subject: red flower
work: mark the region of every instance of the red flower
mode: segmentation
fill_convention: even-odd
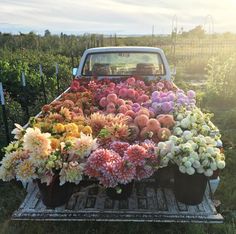
[[[78,80],[76,79],[74,79],[71,84],[70,89],[75,92],[79,90],[80,86],[80,84]]]

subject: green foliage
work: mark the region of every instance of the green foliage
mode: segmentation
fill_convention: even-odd
[[[6,106],[9,128],[10,133],[14,127],[14,123],[19,123],[23,125],[28,121],[27,108],[28,108],[30,117],[36,115],[40,110],[44,102],[42,84],[39,71],[39,64],[42,64],[43,75],[46,91],[47,101],[50,102],[59,94],[67,88],[71,81],[71,67],[70,58],[60,55],[54,55],[50,53],[41,52],[29,50],[25,51],[17,50],[12,54],[9,50],[0,50],[0,80],[3,84],[3,87],[5,91]],[[2,114],[0,109],[0,126],[1,130],[0,135],[0,146],[4,146],[6,144],[5,139],[5,132],[3,122],[1,118]],[[58,91],[55,70],[56,62],[58,64],[59,70],[58,78],[59,80],[60,88]],[[23,71],[25,73],[26,87],[23,87],[21,79]]]
[[[235,73],[236,75],[236,54],[235,54],[230,57],[222,58],[217,58],[213,57],[209,62],[207,68],[207,87],[209,91],[213,94],[217,96],[219,96],[224,100],[228,100],[233,98],[235,94],[236,86]]]

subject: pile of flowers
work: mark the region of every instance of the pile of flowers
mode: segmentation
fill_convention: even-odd
[[[17,124],[17,128],[13,132],[17,141],[14,141],[4,149],[6,153],[1,163],[0,172],[0,178],[5,181],[8,181],[15,178],[23,182],[28,182],[37,179],[48,185],[52,182],[54,176],[59,174],[60,186],[67,182],[78,184],[82,180],[84,167],[86,160],[90,153],[97,148],[97,140],[92,137],[90,127],[84,126],[79,131],[79,126],[83,126],[72,123],[66,123],[48,122],[46,117],[44,121],[40,118],[34,121],[33,127],[28,127],[26,130]],[[44,133],[43,130],[51,131]]]
[[[199,109],[195,107],[190,110],[186,110],[183,106],[181,110],[180,108],[175,114],[176,118],[176,123],[173,129],[173,135],[165,142],[160,142],[158,145],[158,153],[160,154],[161,162],[161,167],[164,167],[171,163],[178,165],[179,169],[182,173],[186,173],[192,175],[197,172],[198,173],[203,173],[209,177],[213,175],[213,172],[219,169],[223,169],[225,166],[225,159],[224,155],[221,150],[222,144],[220,137],[219,131],[213,124],[210,120],[211,115],[207,114],[203,114]]]
[[[85,175],[98,179],[103,186],[111,187],[150,177],[159,167],[167,166],[170,162],[178,165],[181,172],[190,174],[201,173],[210,176],[217,169],[221,169],[225,166],[224,156],[217,147],[221,144],[218,129],[211,123],[209,114],[204,114],[195,106],[196,100],[196,95],[194,91],[190,90],[186,92],[177,88],[171,81],[146,82],[133,77],[117,82],[109,80],[96,80],[88,81],[84,79],[73,81],[69,92],[63,93],[58,99],[47,105],[43,106],[41,114],[37,117],[31,119],[28,128],[24,129],[18,125],[14,131],[16,140],[6,147],[6,154],[1,163],[0,170],[0,178],[6,181],[16,178],[17,180],[26,181],[37,179],[50,184],[54,175],[60,175],[60,183],[71,182],[78,184]]]
[[[103,186],[108,187],[115,187],[120,184],[126,184],[130,182],[135,179],[140,180],[145,178],[149,178],[155,171],[154,167],[157,163],[157,159],[155,153],[155,143],[151,141],[145,141],[141,144],[130,144],[126,142],[115,141],[110,144],[110,149],[106,149],[102,148],[95,150],[90,156],[87,161],[85,168],[85,172],[88,176],[93,177],[98,179]]]

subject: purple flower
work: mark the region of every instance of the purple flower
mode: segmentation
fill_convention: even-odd
[[[167,102],[168,100],[168,98],[167,97],[163,97],[161,101],[163,103]]]
[[[170,101],[174,101],[175,99],[175,95],[172,91],[168,96],[168,100]]]
[[[169,113],[172,108],[172,106],[170,102],[165,102],[164,104],[163,102],[162,109],[164,113]]]
[[[158,95],[160,94],[159,91],[154,91],[151,96],[152,99],[154,99],[160,96]]]
[[[135,103],[132,105],[132,109],[134,112],[138,112],[139,111],[141,107],[139,103]]]
[[[196,93],[192,90],[188,90],[190,91],[187,91],[187,95],[190,99],[194,99],[196,97]]]

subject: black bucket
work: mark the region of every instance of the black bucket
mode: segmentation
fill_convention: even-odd
[[[197,205],[201,203],[203,199],[206,188],[207,182],[207,177],[203,174],[196,173],[192,175],[185,174],[180,172],[178,168],[175,169],[174,186],[174,193],[177,200],[187,205]]]
[[[38,187],[40,192],[42,201],[45,206],[51,208],[53,208],[64,205],[70,198],[73,192],[74,188],[75,185],[72,183],[68,183],[68,182],[60,186],[59,176],[55,176],[55,177],[51,183],[52,184],[48,185],[45,183],[41,183],[40,180],[37,180]]]

